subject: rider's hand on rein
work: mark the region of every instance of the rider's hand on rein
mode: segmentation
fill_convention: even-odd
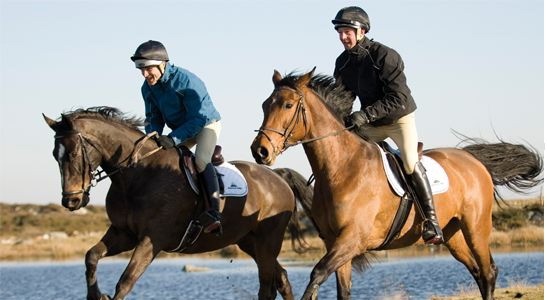
[[[173,139],[170,137],[166,135],[162,135],[156,138],[155,139],[158,145],[159,146],[163,147],[165,149],[169,149],[175,147],[175,143]]]

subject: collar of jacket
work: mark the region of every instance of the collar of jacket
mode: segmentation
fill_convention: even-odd
[[[366,36],[358,42],[353,48],[347,50],[349,54],[358,55],[362,54],[371,46],[372,42],[372,40],[368,39]]]
[[[163,74],[161,78],[160,77],[160,82],[162,83],[166,83],[171,76],[172,72],[173,73],[175,66],[171,64],[167,62],[166,61],[166,66]]]

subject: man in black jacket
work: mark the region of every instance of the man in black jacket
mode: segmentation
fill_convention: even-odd
[[[406,82],[402,58],[396,51],[382,44],[369,39],[365,35],[370,31],[370,21],[365,11],[358,7],[352,6],[341,9],[332,21],[345,50],[336,60],[334,77],[355,95],[360,98],[361,108],[347,117],[347,122],[363,129],[366,135],[373,140],[380,141],[390,137],[400,149],[405,171],[409,177],[418,198],[418,202],[425,219],[423,226],[422,237],[426,243],[438,244],[443,242],[442,231],[439,226],[435,211],[430,185],[423,166],[418,160],[417,145],[418,141],[415,120],[416,105]]]

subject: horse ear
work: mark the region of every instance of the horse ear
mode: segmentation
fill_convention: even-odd
[[[45,121],[48,125],[49,127],[55,131],[57,123],[56,121],[48,117],[43,113],[42,114]]]
[[[274,69],[274,73],[272,79],[272,80],[274,84],[274,86],[277,86],[277,83],[282,80],[282,76],[278,71]]]
[[[57,128],[62,130],[63,131],[69,131],[73,130],[73,125],[71,119],[67,117],[63,114],[61,114],[61,121],[57,123],[58,127]]]
[[[304,86],[308,85],[308,84],[313,76],[316,69],[316,67],[314,67],[311,71],[306,74],[302,75],[297,81],[297,85]]]

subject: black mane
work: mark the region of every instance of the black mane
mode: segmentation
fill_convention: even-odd
[[[105,106],[97,106],[84,109],[80,108],[73,111],[63,113],[63,116],[72,120],[83,118],[91,118],[114,122],[128,127],[135,130],[140,131],[144,124],[144,119],[134,116],[127,116],[117,108]]]
[[[355,96],[341,84],[337,83],[333,76],[318,74],[312,77],[309,83],[308,87],[314,91],[327,105],[333,112],[337,116],[342,120],[346,116],[351,113]],[[298,75],[293,72],[291,72],[280,80],[277,84],[277,86],[285,86],[296,89],[296,81],[303,75]]]

